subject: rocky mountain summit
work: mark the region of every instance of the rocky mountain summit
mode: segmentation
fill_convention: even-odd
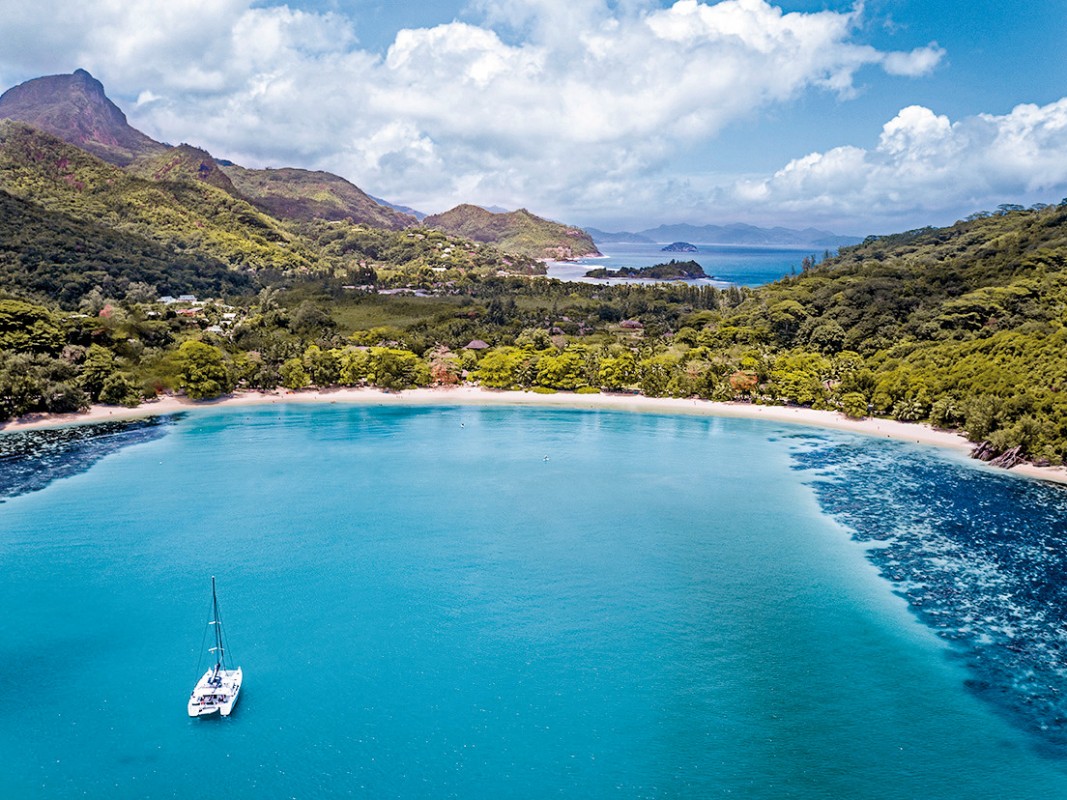
[[[0,119],[11,119],[48,133],[137,177],[158,182],[197,182],[211,185],[277,219],[302,222],[347,220],[376,229],[399,230],[421,224],[416,214],[374,198],[345,178],[326,172],[294,168],[250,169],[216,157],[190,143],[174,147],[157,141],[130,126],[124,113],[107,97],[102,83],[82,68],[71,74],[36,78],[7,90],[0,98]],[[567,259],[598,253],[592,239],[583,230],[542,219],[525,210],[499,214],[476,206],[465,205],[425,220],[428,226],[535,258]]]
[[[56,75],[36,78],[7,90],[0,98],[0,117],[24,122],[54,135],[112,164],[126,166],[139,157],[165,152],[169,146],[156,141],[129,125],[125,114],[106,96],[103,85],[85,70],[79,69],[69,75]]]
[[[189,181],[207,183],[280,219],[347,219],[373,227],[395,230],[417,224],[415,218],[375,202],[357,186],[334,174],[297,169],[267,170],[247,169],[215,158],[206,151],[186,143],[175,147],[157,141],[130,126],[124,113],[107,97],[102,83],[81,68],[70,75],[55,75],[33,79],[8,90],[0,98],[0,118],[22,122],[52,135],[138,177],[161,182]]]

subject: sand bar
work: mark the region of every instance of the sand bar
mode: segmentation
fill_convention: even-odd
[[[638,395],[557,393],[551,394],[517,391],[495,391],[473,386],[385,392],[370,388],[341,388],[329,390],[285,390],[241,392],[212,401],[193,401],[183,397],[168,395],[132,408],[97,405],[80,414],[34,414],[0,425],[0,432],[4,432],[115,420],[135,419],[196,409],[288,403],[340,403],[401,406],[456,405],[549,407],[743,418],[845,431],[865,435],[941,447],[967,454],[972,446],[962,435],[920,424],[875,418],[855,420],[836,412],[796,407],[770,406],[676,398],[651,398]],[[1014,474],[1067,485],[1067,468],[1022,464],[1009,471]]]

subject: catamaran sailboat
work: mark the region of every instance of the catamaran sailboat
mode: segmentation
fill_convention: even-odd
[[[216,663],[200,678],[189,699],[188,712],[190,717],[199,717],[212,715],[229,716],[237,701],[243,677],[241,668],[229,669],[225,667],[222,624],[218,606],[214,576],[212,576],[212,618],[208,624],[214,627],[215,645],[209,651],[215,654]]]

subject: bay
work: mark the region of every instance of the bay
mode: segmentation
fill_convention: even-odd
[[[756,421],[533,409],[278,406],[191,413],[75,472],[0,504],[1,604],[0,797],[185,797],[208,790],[226,797],[465,797],[1043,798],[1067,791],[1065,761],[1036,733],[973,687],[974,672],[959,646],[917,615],[854,533],[867,523],[834,510],[833,497],[875,504],[868,471],[854,469],[882,442]],[[238,710],[228,720],[191,720],[184,709],[197,669],[212,574],[217,576],[231,653],[247,675]],[[880,461],[974,477],[1009,514],[1025,515],[1034,495],[1011,499],[1017,481],[985,483],[973,467],[929,449],[897,445]],[[911,473],[886,477],[879,490],[903,497],[923,506]]]
[[[668,262],[672,259],[680,261],[696,260],[712,278],[684,281],[692,285],[710,285],[722,288],[730,285],[757,286],[769,283],[800,271],[803,258],[812,255],[822,256],[822,251],[809,248],[698,244],[696,253],[663,252],[663,244],[619,243],[597,244],[604,256],[583,258],[570,262],[548,262],[548,276],[564,280],[607,284],[648,283],[647,279],[631,279],[619,278],[601,279],[585,278],[585,272],[599,268],[616,270],[622,267],[646,267]]]

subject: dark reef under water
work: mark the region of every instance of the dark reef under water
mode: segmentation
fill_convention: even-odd
[[[1067,489],[983,469],[922,449],[879,439],[817,434],[788,435],[795,470],[806,474],[823,509],[867,546],[867,556],[925,624],[951,645],[950,652],[966,666],[968,688],[1020,728],[1029,732],[1041,753],[1067,759]],[[53,481],[86,471],[103,458],[126,447],[162,438],[183,414],[121,422],[107,422],[56,429],[0,433],[0,501],[48,487]]]
[[[138,420],[96,423],[53,429],[28,430],[0,434],[0,501],[45,488],[53,481],[85,472],[102,458],[129,446],[161,438],[182,415],[167,415]]]
[[[952,644],[952,652],[967,665],[968,687],[1014,723],[1034,734],[1041,750],[1060,757],[1067,756],[1067,491],[1062,487],[992,473],[899,444],[876,440],[843,441],[810,435],[793,436],[795,468],[812,472],[815,491],[823,510],[852,531],[854,539],[869,544],[868,556],[923,622]]]

